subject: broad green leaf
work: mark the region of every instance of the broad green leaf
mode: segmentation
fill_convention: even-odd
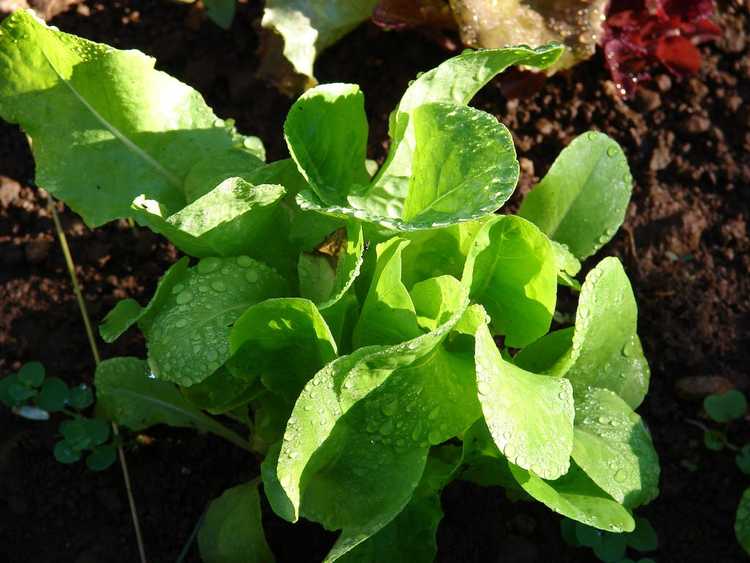
[[[210,503],[198,533],[198,543],[202,559],[207,563],[269,563],[275,560],[266,541],[262,524],[260,498],[257,480],[227,489],[220,497]]]
[[[183,257],[170,267],[160,280],[155,293],[146,307],[142,308],[134,299],[126,299],[119,302],[106,316],[99,327],[100,334],[105,341],[110,343],[117,339],[131,326],[143,318],[147,319],[153,318],[154,312],[163,306],[176,286],[187,274],[189,261],[188,257]]]
[[[627,545],[641,552],[646,552],[655,551],[658,547],[659,543],[657,533],[647,518],[635,518],[636,527],[634,531],[626,535]]]
[[[270,447],[261,465],[261,472],[265,494],[275,514],[281,518],[291,522],[297,521],[297,513],[295,508],[285,491],[278,478],[278,473],[279,457],[282,445],[281,439],[278,442]]]
[[[558,283],[572,288],[577,291],[580,291],[581,287],[580,283],[575,279],[575,275],[581,270],[581,263],[569,250],[566,245],[551,240],[552,246],[555,252],[558,269]]]
[[[411,176],[393,179],[386,185],[379,185],[376,180],[367,190],[354,185],[344,185],[339,191],[347,199],[332,203],[306,189],[296,197],[300,207],[338,216],[356,218],[390,230],[408,231],[428,229],[476,219],[494,212],[509,198],[518,180],[518,166],[511,136],[508,130],[492,116],[476,109],[445,103],[428,103],[420,106],[413,111],[414,149],[411,163]]]
[[[194,405],[213,414],[223,414],[247,404],[259,392],[255,381],[235,377],[227,368],[223,366],[200,383],[187,387],[181,388],[182,394]]]
[[[200,430],[214,433],[236,443],[225,427],[203,413],[180,393],[176,386],[150,376],[146,362],[137,358],[129,357],[118,357],[101,362],[97,367],[95,378],[97,393],[97,411],[103,416],[134,431],[139,431],[157,424],[165,424],[178,427],[190,427]]]
[[[389,128],[391,147],[388,157],[374,180],[374,192],[379,193],[395,193],[412,175],[413,154],[416,148],[414,114],[421,105],[429,103],[444,103],[459,106],[466,106],[478,91],[494,77],[515,63],[538,68],[544,68],[555,62],[563,51],[561,46],[550,45],[536,49],[520,47],[465,52],[446,61],[434,69],[424,73],[409,85],[396,108],[390,115]]]
[[[434,330],[448,320],[455,310],[459,308],[463,293],[461,282],[449,275],[445,275],[416,283],[410,291],[410,295],[417,317],[417,322],[422,329],[429,331]]]
[[[744,394],[736,389],[732,389],[720,394],[713,394],[706,397],[703,402],[704,408],[711,419],[720,423],[726,423],[744,417],[747,411],[747,401]]]
[[[251,406],[253,413],[253,421],[250,439],[254,452],[267,452],[282,439],[293,405],[278,395],[262,388],[261,393],[252,401]]]
[[[262,26],[276,31],[284,40],[284,55],[292,65],[295,71],[314,80],[313,64],[318,54],[369,18],[378,0],[266,0],[262,22]]]
[[[741,498],[736,514],[735,524],[734,527],[736,536],[740,544],[747,553],[750,554],[750,488],[746,488]]]
[[[402,252],[402,276],[404,285],[410,289],[417,282],[443,275],[450,275],[457,279],[462,279],[464,264],[475,236],[486,220],[482,219],[442,228],[404,233],[404,237],[411,242]]]
[[[326,84],[309,90],[298,99],[289,111],[284,126],[284,135],[291,154],[300,172],[323,203],[327,205],[341,205],[349,193],[359,191],[371,181],[365,166],[367,145],[368,125],[364,109],[364,98],[358,86],[350,84]]]
[[[623,221],[632,190],[632,180],[627,161],[620,146],[613,140],[604,134],[592,131],[580,136],[561,152],[544,178],[526,197],[518,214],[533,222],[552,239],[566,245],[577,258],[583,259],[593,254],[613,237]]]
[[[163,299],[138,321],[147,340],[150,366],[157,377],[186,386],[199,383],[211,375],[230,358],[229,336],[232,324],[252,305],[271,297],[281,296],[288,292],[285,280],[269,267],[246,256],[234,258],[204,258],[194,267],[186,270]]]
[[[328,308],[321,310],[321,313],[327,324],[337,344],[339,355],[344,355],[349,353],[353,350],[352,339],[353,332],[359,317],[360,309],[359,301],[356,296],[351,292],[345,294],[342,298]]]
[[[440,344],[462,315],[466,305],[466,299],[450,320],[434,331],[394,346],[373,346],[360,349],[327,365],[307,384],[296,404],[285,433],[278,464],[278,479],[291,503],[295,521],[299,512],[331,529],[346,528],[370,535],[404,508],[421,477],[429,445],[440,443],[464,431],[479,415],[470,350],[449,352]]]
[[[608,389],[618,394],[633,409],[640,405],[648,389],[650,373],[637,333],[637,308],[630,283],[618,258],[609,257],[604,259],[587,275],[580,295],[570,358],[570,366],[565,375],[577,390],[591,386]]]
[[[633,531],[635,525],[633,518],[629,511],[611,498],[587,477],[585,473],[573,463],[567,475],[553,481],[546,481],[509,462],[511,473],[522,488],[533,498],[541,502],[554,511],[574,520],[602,530],[617,533]]]
[[[167,238],[181,250],[187,254],[198,257],[217,256],[233,256],[256,253],[267,241],[275,226],[274,221],[278,210],[277,206],[285,194],[284,187],[277,185],[263,185],[255,186],[240,178],[236,177],[225,180],[209,192],[172,215],[161,207],[159,202],[140,196],[133,201],[133,214],[139,222]]]
[[[154,60],[135,50],[122,51],[57,31],[36,20],[29,12],[18,10],[3,22],[0,33],[0,115],[4,120],[19,124],[31,138],[36,165],[36,183],[64,201],[84,218],[88,225],[97,226],[117,218],[131,216],[130,203],[140,194],[161,202],[170,209],[178,209],[186,205],[183,182],[191,167],[198,161],[242,144],[244,139],[222,120],[218,120],[199,93],[162,72],[154,70]]]
[[[476,375],[480,401],[485,420],[496,445],[511,462],[545,479],[556,479],[568,472],[573,443],[573,422],[575,416],[571,383],[564,379],[534,374],[523,370],[503,360],[487,326],[481,326],[476,337]]]
[[[187,202],[191,203],[205,195],[227,179],[234,178],[240,178],[254,184],[280,183],[266,181],[256,182],[254,176],[258,171],[273,166],[264,164],[263,158],[246,149],[233,148],[197,162],[191,167],[184,181],[184,191]],[[173,213],[178,210],[169,209]]]
[[[376,247],[377,259],[376,268],[371,282],[370,289],[364,301],[359,320],[354,330],[353,341],[355,349],[372,344],[396,344],[416,337],[421,334],[411,297],[401,280],[402,258],[403,249],[410,243],[406,240],[394,237]]]
[[[254,381],[258,376],[267,388],[293,404],[304,386],[315,373],[337,356],[336,344],[328,326],[313,302],[301,298],[281,298],[267,300],[249,307],[235,323],[229,336],[231,360],[230,368],[237,376]]]
[[[547,333],[550,326],[556,302],[557,281],[557,268],[555,254],[548,240],[532,223],[516,216],[499,216],[486,222],[477,234],[465,264],[464,277],[471,285],[471,297],[484,306],[492,320],[491,326],[494,333],[505,335],[505,345],[512,347],[523,347]]]
[[[203,0],[207,15],[215,24],[224,29],[230,29],[235,13],[237,0]]]
[[[574,330],[573,326],[551,332],[523,348],[513,359],[513,363],[526,371],[539,374],[552,374],[559,375],[559,371],[567,367],[569,359],[569,353],[572,345]]]
[[[647,503],[658,496],[658,484],[660,471],[658,457],[654,449],[650,434],[640,417],[615,393],[604,389],[592,388],[575,396],[575,433],[572,456],[575,461],[598,486],[620,503],[631,509]]]
[[[359,274],[362,266],[365,242],[361,226],[349,221],[346,228],[339,229],[329,236],[313,252],[300,254],[298,266],[301,296],[311,299],[321,311],[328,309],[337,303],[352,286]]]
[[[373,535],[361,534],[355,531],[345,529],[324,561],[329,562],[335,561],[350,563],[378,563],[384,561],[419,563],[431,563],[435,558],[437,551],[436,534],[438,525],[443,515],[439,495],[445,485],[453,476],[462,458],[461,449],[454,446],[445,446],[431,451],[422,478],[409,503],[396,517]],[[443,459],[440,454],[447,453],[441,450],[447,450],[448,459]]]

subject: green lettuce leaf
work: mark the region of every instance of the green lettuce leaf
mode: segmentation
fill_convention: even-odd
[[[210,503],[198,533],[198,543],[202,559],[206,563],[272,563],[275,559],[266,541],[262,525],[260,497],[258,489],[258,480],[229,488],[219,497]]]
[[[377,563],[384,561],[419,563],[432,563],[437,553],[436,531],[443,514],[440,499],[440,494],[443,488],[453,477],[463,458],[461,447],[446,445],[432,449],[430,453],[420,482],[407,506],[389,523],[373,535],[360,534],[355,531],[344,530],[325,560],[327,562],[338,561],[342,563]]]
[[[637,334],[637,308],[632,289],[624,269],[617,258],[607,256],[586,277],[580,296],[568,369],[565,374],[576,390],[585,390],[590,386],[609,389],[617,394],[633,409],[637,408],[645,396],[649,385],[650,371]]]
[[[96,408],[99,415],[134,431],[139,431],[158,424],[166,424],[177,427],[190,427],[206,432],[211,432],[236,444],[236,436],[216,421],[203,413],[180,393],[175,385],[151,377],[146,361],[131,357],[119,357],[102,361],[97,367],[95,377],[97,396]]]
[[[284,124],[285,138],[291,154],[301,173],[320,200],[325,204],[336,205],[344,201],[348,194],[369,184],[370,178],[365,166],[367,144],[368,124],[364,109],[364,98],[358,86],[350,84],[326,84],[312,89],[299,97],[290,110]]]
[[[272,29],[282,36],[284,43],[284,55],[292,65],[295,71],[314,80],[313,64],[318,54],[347,34],[370,17],[378,0],[266,0],[262,23],[263,27]]]
[[[575,461],[597,485],[620,503],[631,509],[649,502],[658,496],[659,461],[647,428],[639,416],[616,394],[606,389],[592,388],[576,395],[575,435],[572,456]]]
[[[249,306],[269,298],[281,296],[289,291],[285,280],[269,267],[246,256],[229,258],[206,257],[193,268],[187,268],[187,259],[182,259],[166,273],[148,306],[136,315],[134,301],[121,302],[105,319],[101,334],[107,338],[117,337],[134,322],[138,323],[147,340],[150,367],[157,377],[186,386],[194,385],[206,379],[230,358],[229,336],[232,325]]]
[[[557,278],[557,264],[554,251],[545,235],[530,222],[516,216],[499,216],[486,221],[476,236],[465,265],[464,277],[471,285],[471,297],[484,306],[492,319],[491,326],[494,333],[505,335],[505,345],[512,347],[522,347],[546,334],[550,326],[556,302]]]
[[[307,384],[296,404],[285,433],[277,467],[278,479],[291,503],[294,521],[299,512],[331,529],[344,528],[371,535],[397,515],[408,502],[422,475],[429,445],[440,443],[468,428],[479,415],[471,348],[451,351],[440,345],[465,311],[465,301],[448,321],[432,332],[393,346],[372,346],[356,350],[353,354],[337,359],[322,370]]]
[[[401,280],[402,250],[410,242],[394,237],[376,247],[377,259],[376,268],[369,291],[362,307],[359,320],[354,330],[353,341],[355,349],[372,344],[396,344],[416,337],[421,334],[411,297]]]
[[[573,444],[573,423],[575,415],[572,388],[566,379],[534,374],[523,370],[503,360],[487,326],[479,327],[476,339],[476,372],[479,398],[487,425],[496,445],[511,462],[545,479],[556,479],[568,472]]]
[[[518,168],[511,136],[508,130],[492,116],[476,109],[445,103],[428,103],[417,107],[412,113],[415,149],[412,154],[412,176],[382,187],[376,180],[368,186],[353,183],[343,184],[338,191],[343,197],[326,201],[311,191],[305,189],[296,197],[300,207],[342,217],[352,217],[392,230],[407,231],[427,229],[475,219],[494,212],[507,200],[515,187],[518,177]],[[295,147],[290,143],[290,150],[294,155]],[[297,160],[300,170],[305,165]],[[345,135],[343,131],[337,134],[337,138]]]
[[[632,178],[627,161],[620,146],[613,140],[604,134],[592,131],[578,137],[561,152],[544,178],[525,198],[518,214],[533,222],[552,239],[566,245],[576,258],[583,259],[593,254],[613,237],[623,221],[632,190]]]
[[[57,31],[36,20],[29,12],[19,10],[5,20],[0,28],[0,84],[0,118],[21,126],[31,138],[36,165],[36,183],[63,200],[82,216],[88,225],[97,226],[117,218],[131,216],[130,204],[140,194],[163,203],[170,209],[179,209],[186,204],[183,181],[196,162],[235,147],[242,147],[244,140],[232,127],[216,117],[199,93],[162,72],[154,70],[154,60],[135,50],[122,51]]]
[[[265,386],[292,405],[304,386],[315,373],[337,356],[337,347],[329,328],[313,302],[301,298],[278,298],[263,301],[250,307],[236,320],[229,335],[231,358],[228,365],[234,374],[252,382],[259,377]]]
[[[564,476],[553,481],[546,481],[527,471],[509,462],[511,473],[523,490],[536,500],[541,502],[554,511],[567,517],[595,528],[617,533],[634,531],[635,524],[631,512],[611,498],[603,491],[576,465],[572,464],[569,472]]]
[[[313,251],[300,254],[298,268],[301,295],[314,301],[320,310],[324,311],[335,305],[350,289],[359,275],[363,263],[365,243],[363,231],[360,225],[350,221],[345,228],[338,229]]]
[[[255,381],[249,381],[235,377],[226,367],[222,367],[200,383],[181,389],[182,394],[192,403],[202,410],[206,410],[212,414],[222,414],[232,411],[248,404],[258,393],[258,387]]]
[[[245,254],[255,254],[264,244],[271,233],[278,210],[277,205],[285,194],[284,187],[277,185],[264,185],[254,186],[240,177],[226,179],[209,192],[172,215],[157,202],[140,196],[132,203],[135,218],[155,232],[163,235],[185,253],[196,257],[219,256],[235,256]]]

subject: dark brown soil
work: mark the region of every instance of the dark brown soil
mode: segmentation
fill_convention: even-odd
[[[498,81],[485,88],[474,104],[497,115],[514,133],[524,173],[520,193],[542,176],[558,153],[574,136],[592,128],[604,131],[624,145],[637,183],[625,226],[602,253],[620,256],[629,271],[640,307],[640,332],[652,369],[652,387],[641,413],[651,427],[662,464],[661,497],[638,512],[648,517],[659,532],[658,562],[744,561],[732,531],[735,507],[748,482],[735,467],[732,454],[707,451],[692,420],[701,419],[700,397],[704,387],[750,389],[750,238],[750,67],[747,6],[725,3],[722,7],[723,40],[706,48],[702,74],[684,81],[659,73],[632,103],[618,100],[599,57],[552,79],[532,99],[506,101]],[[0,409],[0,559],[12,562],[134,562],[138,558],[119,469],[97,474],[56,463],[51,455],[56,423],[27,423]],[[31,360],[41,360],[50,372],[74,383],[92,380],[93,363],[43,194],[33,187],[33,163],[24,137],[16,127],[0,123],[0,376]],[[242,4],[233,28],[225,33],[208,22],[196,24],[194,9],[181,3],[134,1],[89,2],[53,20],[61,29],[123,48],[138,48],[158,58],[158,66],[199,89],[221,117],[235,117],[240,131],[261,136],[272,160],[286,155],[280,127],[291,102],[256,77],[259,3]],[[208,502],[226,488],[258,474],[255,460],[219,440],[185,431],[159,428],[149,433],[154,443],[129,447],[128,456],[148,553],[152,562],[175,561]],[[445,516],[438,533],[439,561],[510,562],[589,561],[590,552],[566,548],[559,537],[558,518],[542,507],[506,501],[501,491],[456,483],[444,492]],[[367,24],[326,53],[316,66],[320,81],[358,82],[365,91],[371,124],[371,157],[384,157],[387,117],[410,78],[442,61],[447,55],[417,33],[387,33]],[[159,276],[177,256],[174,249],[153,234],[116,223],[91,232],[67,209],[62,215],[92,317],[98,321],[120,298],[148,299]],[[291,526],[269,517],[265,527],[279,562],[319,561],[333,539],[314,525]],[[130,333],[112,346],[100,345],[105,356],[144,354],[142,338]],[[739,444],[750,439],[747,424],[730,429],[730,437]],[[194,548],[186,561],[199,560]]]

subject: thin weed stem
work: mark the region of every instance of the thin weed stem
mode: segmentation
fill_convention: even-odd
[[[72,284],[74,293],[78,304],[93,357],[97,366],[101,360],[85,301],[83,297],[69,246],[58,214],[52,196],[48,194],[48,208],[51,212],[55,228]],[[118,444],[118,453],[119,461],[122,471],[138,548],[141,563],[147,563],[147,559],[143,540],[128,467],[123,448]],[[111,423],[113,434],[116,438],[119,437],[119,427],[113,420]]]

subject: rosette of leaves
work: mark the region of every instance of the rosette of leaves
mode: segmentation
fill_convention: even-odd
[[[233,488],[211,504],[198,538],[206,561],[267,561],[272,558],[261,529],[258,483],[277,516],[293,522],[305,518],[342,532],[326,561],[431,561],[435,556],[441,489],[454,477],[503,486],[592,528],[618,533],[634,530],[632,510],[657,496],[659,465],[646,425],[635,412],[648,388],[649,372],[637,334],[637,308],[626,273],[617,258],[603,258],[579,284],[580,263],[610,239],[623,221],[632,182],[623,150],[605,134],[585,132],[561,153],[545,178],[528,195],[517,216],[495,214],[515,189],[519,168],[509,132],[491,116],[466,105],[484,84],[513,63],[543,68],[556,62],[563,48],[551,45],[535,49],[521,47],[464,53],[421,75],[409,86],[390,118],[391,151],[375,175],[366,161],[367,127],[362,94],[354,84],[323,85],[308,92],[292,107],[283,130],[292,159],[268,164],[248,158],[226,130],[212,131],[202,152],[218,151],[183,170],[178,189],[162,183],[129,185],[134,177],[154,178],[150,159],[133,159],[127,175],[100,192],[101,201],[133,196],[120,211],[165,235],[188,254],[165,274],[149,304],[124,300],[105,318],[100,334],[110,341],[136,323],[147,339],[148,357],[107,359],[96,372],[100,411],[135,431],[161,423],[213,432],[263,456],[261,479]],[[5,21],[0,38],[0,114],[26,128],[37,148],[64,142],[54,124],[38,124],[65,91],[66,131],[101,132],[100,111],[117,112],[117,103],[98,110],[83,86],[89,81],[119,99],[137,98],[158,107],[211,115],[197,95],[174,85],[175,98],[148,90],[140,81],[168,81],[144,71],[142,59],[45,28],[24,13]],[[193,147],[193,121],[172,119],[176,129],[150,132],[148,148],[169,144],[168,154],[179,155]],[[550,331],[559,285],[581,289],[574,324]],[[55,181],[61,198],[81,190],[43,158],[37,164],[40,183]],[[83,150],[65,154],[79,170],[104,167],[111,153]],[[211,416],[226,413],[249,424],[250,441],[238,436]],[[116,114],[116,131],[132,131],[141,118],[136,110]],[[39,71],[68,60],[67,73],[49,75],[50,88],[36,82]],[[137,81],[112,79],[130,62],[138,69]],[[116,63],[104,72],[97,63],[100,52]],[[118,137],[117,155],[133,149]],[[88,116],[78,131],[76,118]]]

